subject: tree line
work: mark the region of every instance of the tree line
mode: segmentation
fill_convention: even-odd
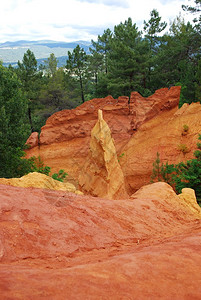
[[[68,58],[63,68],[57,68],[57,59],[52,53],[43,66],[38,66],[34,53],[29,50],[24,54],[22,61],[18,61],[18,68],[4,68],[0,62],[0,166],[1,178],[11,160],[16,160],[16,164],[13,164],[13,171],[6,173],[7,177],[16,172],[19,162],[18,158],[22,156],[23,145],[32,131],[39,131],[48,117],[57,111],[64,109],[71,109],[90,99],[98,97],[104,97],[110,94],[114,97],[122,95],[129,95],[133,91],[137,91],[146,97],[154,93],[156,89],[178,85],[182,85],[180,104],[201,101],[201,21],[200,17],[201,5],[201,0],[195,0],[195,7],[183,6],[183,9],[195,14],[195,20],[191,23],[178,16],[170,25],[167,32],[167,23],[162,20],[157,10],[153,9],[150,14],[150,19],[144,22],[144,28],[141,32],[131,18],[115,26],[113,32],[109,28],[104,30],[103,34],[98,36],[96,41],[91,40],[90,54],[88,54],[78,45],[72,52],[68,52]]]

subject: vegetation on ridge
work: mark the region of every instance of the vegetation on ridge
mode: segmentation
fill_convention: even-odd
[[[165,164],[160,162],[160,156],[157,151],[157,156],[155,161],[153,164],[153,169],[151,178],[151,182],[158,181],[164,181],[171,185],[175,189],[177,193],[181,193],[182,189],[186,187],[186,188],[190,188],[194,189],[198,201],[201,205],[201,144],[199,141],[197,144],[197,149],[194,153],[194,159],[189,160],[186,162],[181,162],[175,165],[173,164],[168,164],[168,162]],[[198,139],[200,142],[201,138],[201,134],[199,134]]]
[[[104,30],[103,34],[98,36],[97,41],[92,41],[92,46],[90,50],[90,55],[86,54],[85,50],[78,45],[71,54],[69,51],[65,68],[57,68],[57,59],[53,53],[47,60],[45,66],[38,66],[34,53],[29,50],[25,53],[22,62],[18,62],[18,66],[15,70],[10,65],[7,69],[0,64],[0,177],[13,177],[20,176],[26,173],[30,166],[28,160],[22,159],[24,145],[31,132],[36,131],[40,132],[40,128],[45,124],[46,119],[56,111],[73,108],[85,101],[97,97],[103,97],[111,94],[115,97],[122,95],[130,95],[131,91],[136,90],[144,96],[148,96],[161,87],[169,87],[173,85],[182,85],[180,104],[201,101],[201,25],[200,15],[193,23],[186,22],[179,15],[170,25],[170,30],[162,35],[167,25],[161,18],[157,10],[153,9],[149,20],[144,22],[144,32],[139,31],[136,25],[131,18],[115,26],[113,32],[109,29]],[[195,7],[183,7],[193,13],[199,13],[201,9],[201,0],[195,0]]]

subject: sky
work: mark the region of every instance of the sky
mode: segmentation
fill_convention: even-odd
[[[98,35],[102,35],[107,28],[113,30],[114,26],[126,20],[131,17],[134,23],[136,23],[139,29],[142,29],[144,20],[148,21],[150,17],[150,12],[156,8],[163,20],[170,24],[181,11],[183,16],[186,20],[193,19],[190,15],[182,11],[181,5],[195,2],[192,0],[6,0],[2,0],[0,10],[0,42],[24,40],[47,40],[64,41],[68,42],[82,40],[87,41],[96,40]]]

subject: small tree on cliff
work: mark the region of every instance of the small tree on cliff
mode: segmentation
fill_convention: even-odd
[[[181,193],[183,188],[191,188],[195,190],[197,201],[201,204],[201,142],[197,142],[197,149],[194,153],[195,158],[187,161],[188,162],[181,162],[175,165],[166,163],[165,165],[160,163],[159,153],[157,153],[157,157],[153,165],[153,169],[151,178],[151,182],[158,181],[164,181],[168,183],[173,186],[177,193]],[[198,140],[201,141],[201,134],[199,134]]]
[[[198,141],[197,146],[198,149],[194,152],[194,157],[196,158],[187,161],[186,163],[182,162],[176,165],[175,166],[175,171],[172,176],[175,186],[177,192],[180,193],[184,187],[191,188],[195,190],[196,196],[198,201],[201,202],[201,143],[199,142]],[[199,134],[198,140],[201,140],[201,134]]]
[[[161,164],[160,155],[157,151],[157,154],[156,159],[153,164],[153,168],[151,178],[151,183],[159,181],[163,181],[169,183],[167,184],[172,184],[172,177],[171,175],[174,170],[174,166],[173,165],[169,165],[167,161],[166,164],[162,163]]]

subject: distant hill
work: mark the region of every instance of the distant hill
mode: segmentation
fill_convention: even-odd
[[[65,65],[66,60],[68,51],[73,51],[74,48],[79,44],[81,48],[83,48],[88,54],[91,43],[86,41],[64,42],[53,41],[49,40],[34,41],[30,41],[20,40],[22,41],[10,42],[0,43],[0,59],[6,67],[10,64],[14,66],[17,65],[18,60],[22,60],[25,52],[29,49],[33,52],[37,60],[39,65],[53,53],[55,54],[59,61],[58,65],[59,67]]]

